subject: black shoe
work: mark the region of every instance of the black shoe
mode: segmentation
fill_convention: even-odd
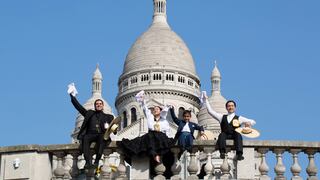
[[[225,159],[225,153],[220,153],[220,157],[221,159]]]
[[[239,161],[244,160],[244,157],[241,155],[237,155],[237,160]]]

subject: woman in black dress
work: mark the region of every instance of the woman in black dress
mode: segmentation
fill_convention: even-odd
[[[169,131],[169,124],[166,118],[168,110],[168,107],[164,107],[163,109],[159,106],[154,106],[152,112],[147,106],[144,97],[144,91],[140,91],[136,96],[137,101],[139,102],[143,109],[143,111],[147,119],[148,125],[148,129],[149,129],[148,133],[140,137],[137,137],[131,140],[125,138],[117,142],[117,145],[123,150],[126,157],[130,157],[134,155],[141,155],[146,154],[152,157],[155,161],[160,164],[162,155],[166,154],[170,151],[170,147],[174,144],[174,139],[168,137],[170,136]]]

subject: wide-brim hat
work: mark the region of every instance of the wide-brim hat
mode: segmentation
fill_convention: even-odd
[[[235,131],[246,137],[251,138],[256,138],[260,136],[260,132],[258,130],[251,128],[245,127],[247,128],[240,127],[238,128],[236,128]]]
[[[195,134],[196,134],[195,136],[197,140],[214,140],[214,136],[213,132],[206,130],[205,129],[203,136],[201,135],[199,131],[195,131],[194,135]]]
[[[120,116],[117,117],[110,122],[112,123],[110,123],[108,128],[107,129],[104,135],[104,139],[107,140],[110,138],[110,134],[116,131],[117,131],[117,130],[119,126],[119,124],[121,120]]]

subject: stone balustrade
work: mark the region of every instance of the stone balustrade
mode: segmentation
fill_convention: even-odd
[[[318,180],[315,155],[320,153],[320,142],[288,141],[272,141],[244,140],[244,154],[245,160],[239,162],[235,160],[232,141],[227,141],[228,148],[228,152],[224,160],[219,159],[219,154],[217,150],[215,141],[195,141],[192,152],[183,154],[184,158],[181,156],[179,160],[179,148],[174,146],[171,150],[175,159],[171,167],[166,167],[162,164],[155,166],[155,174],[154,179],[163,179],[170,178],[174,180],[183,179],[188,179],[192,180],[199,179],[250,179],[271,180],[270,173],[270,167],[274,167],[274,180],[281,180],[287,179],[298,180],[303,180],[300,174],[303,170],[298,161],[304,161],[309,162],[305,170],[308,180]],[[8,165],[9,157],[12,158],[15,154],[20,155],[24,153],[32,152],[42,154],[47,154],[51,167],[51,179],[58,180],[95,179],[94,170],[85,171],[80,169],[84,164],[83,158],[78,149],[78,144],[65,144],[61,145],[51,145],[45,146],[35,145],[0,147],[1,170],[0,179],[4,179],[4,172]],[[122,153],[113,142],[109,147],[105,149],[103,158],[101,160],[101,169],[99,179],[117,179],[122,180],[131,178],[124,160]],[[285,152],[292,156],[292,163],[290,167],[286,167],[283,161]],[[276,164],[268,164],[266,160],[271,153],[276,160]],[[170,169],[172,173],[172,177],[165,177],[164,173],[166,168]],[[298,153],[306,153],[306,159],[298,159]],[[117,163],[110,164],[110,158],[114,158],[118,159]],[[111,156],[115,151],[119,156]],[[290,177],[285,177],[289,170]],[[146,166],[149,166],[149,162],[145,161]],[[150,177],[141,177],[141,179],[147,179]],[[35,169],[35,171],[41,171],[41,169]]]

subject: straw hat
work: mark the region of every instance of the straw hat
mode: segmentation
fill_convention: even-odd
[[[214,135],[211,131],[205,130],[203,135],[202,135],[197,131],[196,133],[196,130],[194,134],[197,140],[214,140]]]
[[[236,128],[235,131],[236,131],[242,135],[249,138],[256,138],[260,136],[260,132],[258,130],[248,127],[238,127],[240,128]]]
[[[104,139],[107,140],[110,138],[110,134],[117,131],[117,130],[119,126],[119,124],[121,120],[120,116],[117,117],[111,121],[111,122],[104,135]]]

